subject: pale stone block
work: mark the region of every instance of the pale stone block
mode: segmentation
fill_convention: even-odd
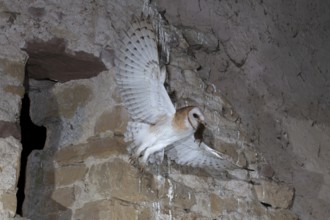
[[[186,27],[183,31],[183,34],[189,45],[195,48],[196,49],[202,49],[207,51],[210,52],[218,50],[219,44],[218,40],[214,34],[210,32],[202,32],[195,29],[187,28]]]
[[[268,181],[261,181],[260,184],[254,186],[259,201],[270,205],[275,208],[289,208],[291,205],[293,201],[294,192],[293,188],[286,185]]]
[[[150,188],[154,185],[152,183],[153,179],[152,175],[148,173],[141,175],[137,169],[120,159],[116,159],[112,161],[94,165],[90,168],[89,173],[87,177],[87,181],[92,190],[96,192],[104,197],[112,196],[113,197],[120,198],[127,201],[138,202],[147,201],[151,201],[157,198],[157,189]]]
[[[236,211],[238,208],[238,204],[239,206],[237,199],[229,197],[227,198],[223,198],[213,193],[211,195],[210,193],[210,198],[211,210],[213,214],[218,215],[222,214],[226,212],[227,213]]]
[[[23,81],[25,73],[24,68],[24,60],[18,60],[2,59],[0,56],[0,89],[1,93],[0,100],[0,120],[13,122],[17,122],[17,116],[20,114],[21,100],[24,94]]]
[[[17,203],[16,194],[16,190],[14,191],[10,191],[4,192],[6,191],[0,191],[0,213],[2,213],[6,214],[6,212],[9,217],[14,217],[16,213]]]
[[[64,207],[70,207],[73,203],[75,200],[74,194],[74,190],[73,187],[68,187],[64,188],[56,189],[56,190],[52,192],[51,196],[51,200],[52,199]]]
[[[0,190],[15,190],[16,188],[17,183],[19,175],[20,167],[20,161],[22,146],[21,148],[21,143],[16,139],[10,136],[10,137],[0,139],[0,159],[1,157],[0,164]]]
[[[274,209],[276,210],[271,210],[268,212],[269,216],[265,217],[265,219],[274,220],[298,220],[298,217],[291,211],[283,209]]]
[[[54,157],[56,162],[60,165],[68,165],[77,163],[81,163],[89,157],[92,157],[100,159],[103,158],[107,158],[110,156],[115,155],[126,154],[126,145],[122,139],[120,138],[109,136],[111,137],[106,137],[102,138],[98,137],[90,138],[87,143],[75,145],[70,146],[63,148],[56,152]]]
[[[84,165],[78,164],[80,165],[74,165],[70,166],[60,167],[46,173],[44,182],[48,185],[63,186],[69,185],[73,183],[82,179],[85,175],[87,171],[87,169],[85,165]]]
[[[100,200],[98,201],[94,201],[87,203],[81,208],[76,210],[75,214],[74,219],[84,220],[99,219],[97,220],[119,219],[117,220],[126,219],[134,219],[138,218],[139,213],[138,212],[133,205],[129,203],[124,201],[112,200]]]

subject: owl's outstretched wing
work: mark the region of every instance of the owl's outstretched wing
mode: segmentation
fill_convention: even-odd
[[[165,69],[160,69],[156,37],[151,23],[146,20],[141,20],[133,23],[130,28],[125,34],[116,52],[116,59],[115,63],[117,68],[116,77],[116,82],[121,94],[122,100],[133,120],[146,122],[149,123],[155,123],[160,116],[167,115],[172,115],[175,113],[175,109],[168,95],[164,86],[166,75]]]
[[[177,142],[173,144],[173,146],[168,149],[167,154],[168,157],[173,160],[177,163],[181,165],[186,165],[194,167],[206,168],[206,167],[215,169],[220,170],[230,170],[240,168],[240,167],[236,165],[234,161],[228,156],[212,149],[202,142],[196,141],[194,137],[192,136],[187,139],[182,140]]]

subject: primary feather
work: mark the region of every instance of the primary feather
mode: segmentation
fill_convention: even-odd
[[[117,55],[116,64],[117,68],[116,81],[122,97],[124,104],[133,120],[141,121],[154,124],[161,115],[172,115],[175,113],[175,109],[164,87],[165,74],[160,68],[156,37],[153,30],[152,24],[145,20],[141,20],[132,24],[129,30],[125,35],[120,44],[117,51]]]
[[[214,150],[206,145],[205,143],[201,142],[195,140],[193,136],[174,143],[166,152],[169,158],[173,160],[177,163],[183,165],[188,165],[194,167],[207,167],[220,170],[221,169],[232,169],[239,168],[230,157],[226,155]]]

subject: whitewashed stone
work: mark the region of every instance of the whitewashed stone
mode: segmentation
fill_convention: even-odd
[[[8,137],[4,139],[0,138],[0,159],[1,157],[0,164],[0,190],[15,190],[19,175],[20,167],[20,159],[21,149],[22,151],[21,143],[16,139],[12,137]]]

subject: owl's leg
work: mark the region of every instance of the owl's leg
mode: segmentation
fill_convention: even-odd
[[[140,164],[139,167],[139,171],[142,173],[144,173],[145,164]]]
[[[131,157],[130,155],[129,161],[130,165],[131,165],[138,169],[140,173],[143,173],[144,171],[145,166],[147,165],[139,161],[139,157],[137,157],[133,155]]]
[[[143,153],[148,147],[148,145],[146,143],[141,145],[137,147],[136,146],[135,152],[132,152],[132,154],[129,158],[129,161],[131,165],[138,168],[140,172],[142,172],[144,171],[145,163],[141,161],[142,155],[143,157]]]
[[[150,134],[145,136],[143,141],[141,145],[139,146],[135,152],[136,157],[141,157],[145,154],[144,152],[151,147],[154,146],[157,141],[157,137],[154,134]]]
[[[150,155],[163,149],[164,149],[164,148],[163,144],[158,144],[153,146],[152,146],[148,148],[144,151],[143,156],[141,162],[146,164],[148,159]]]
[[[133,155],[132,154],[129,158],[129,161],[130,165],[136,166],[138,164],[138,160],[137,157],[136,157]]]
[[[145,143],[144,145],[142,145],[139,147],[138,148],[135,153],[135,155],[138,159],[139,158],[143,155],[144,150],[145,152],[148,147]]]

